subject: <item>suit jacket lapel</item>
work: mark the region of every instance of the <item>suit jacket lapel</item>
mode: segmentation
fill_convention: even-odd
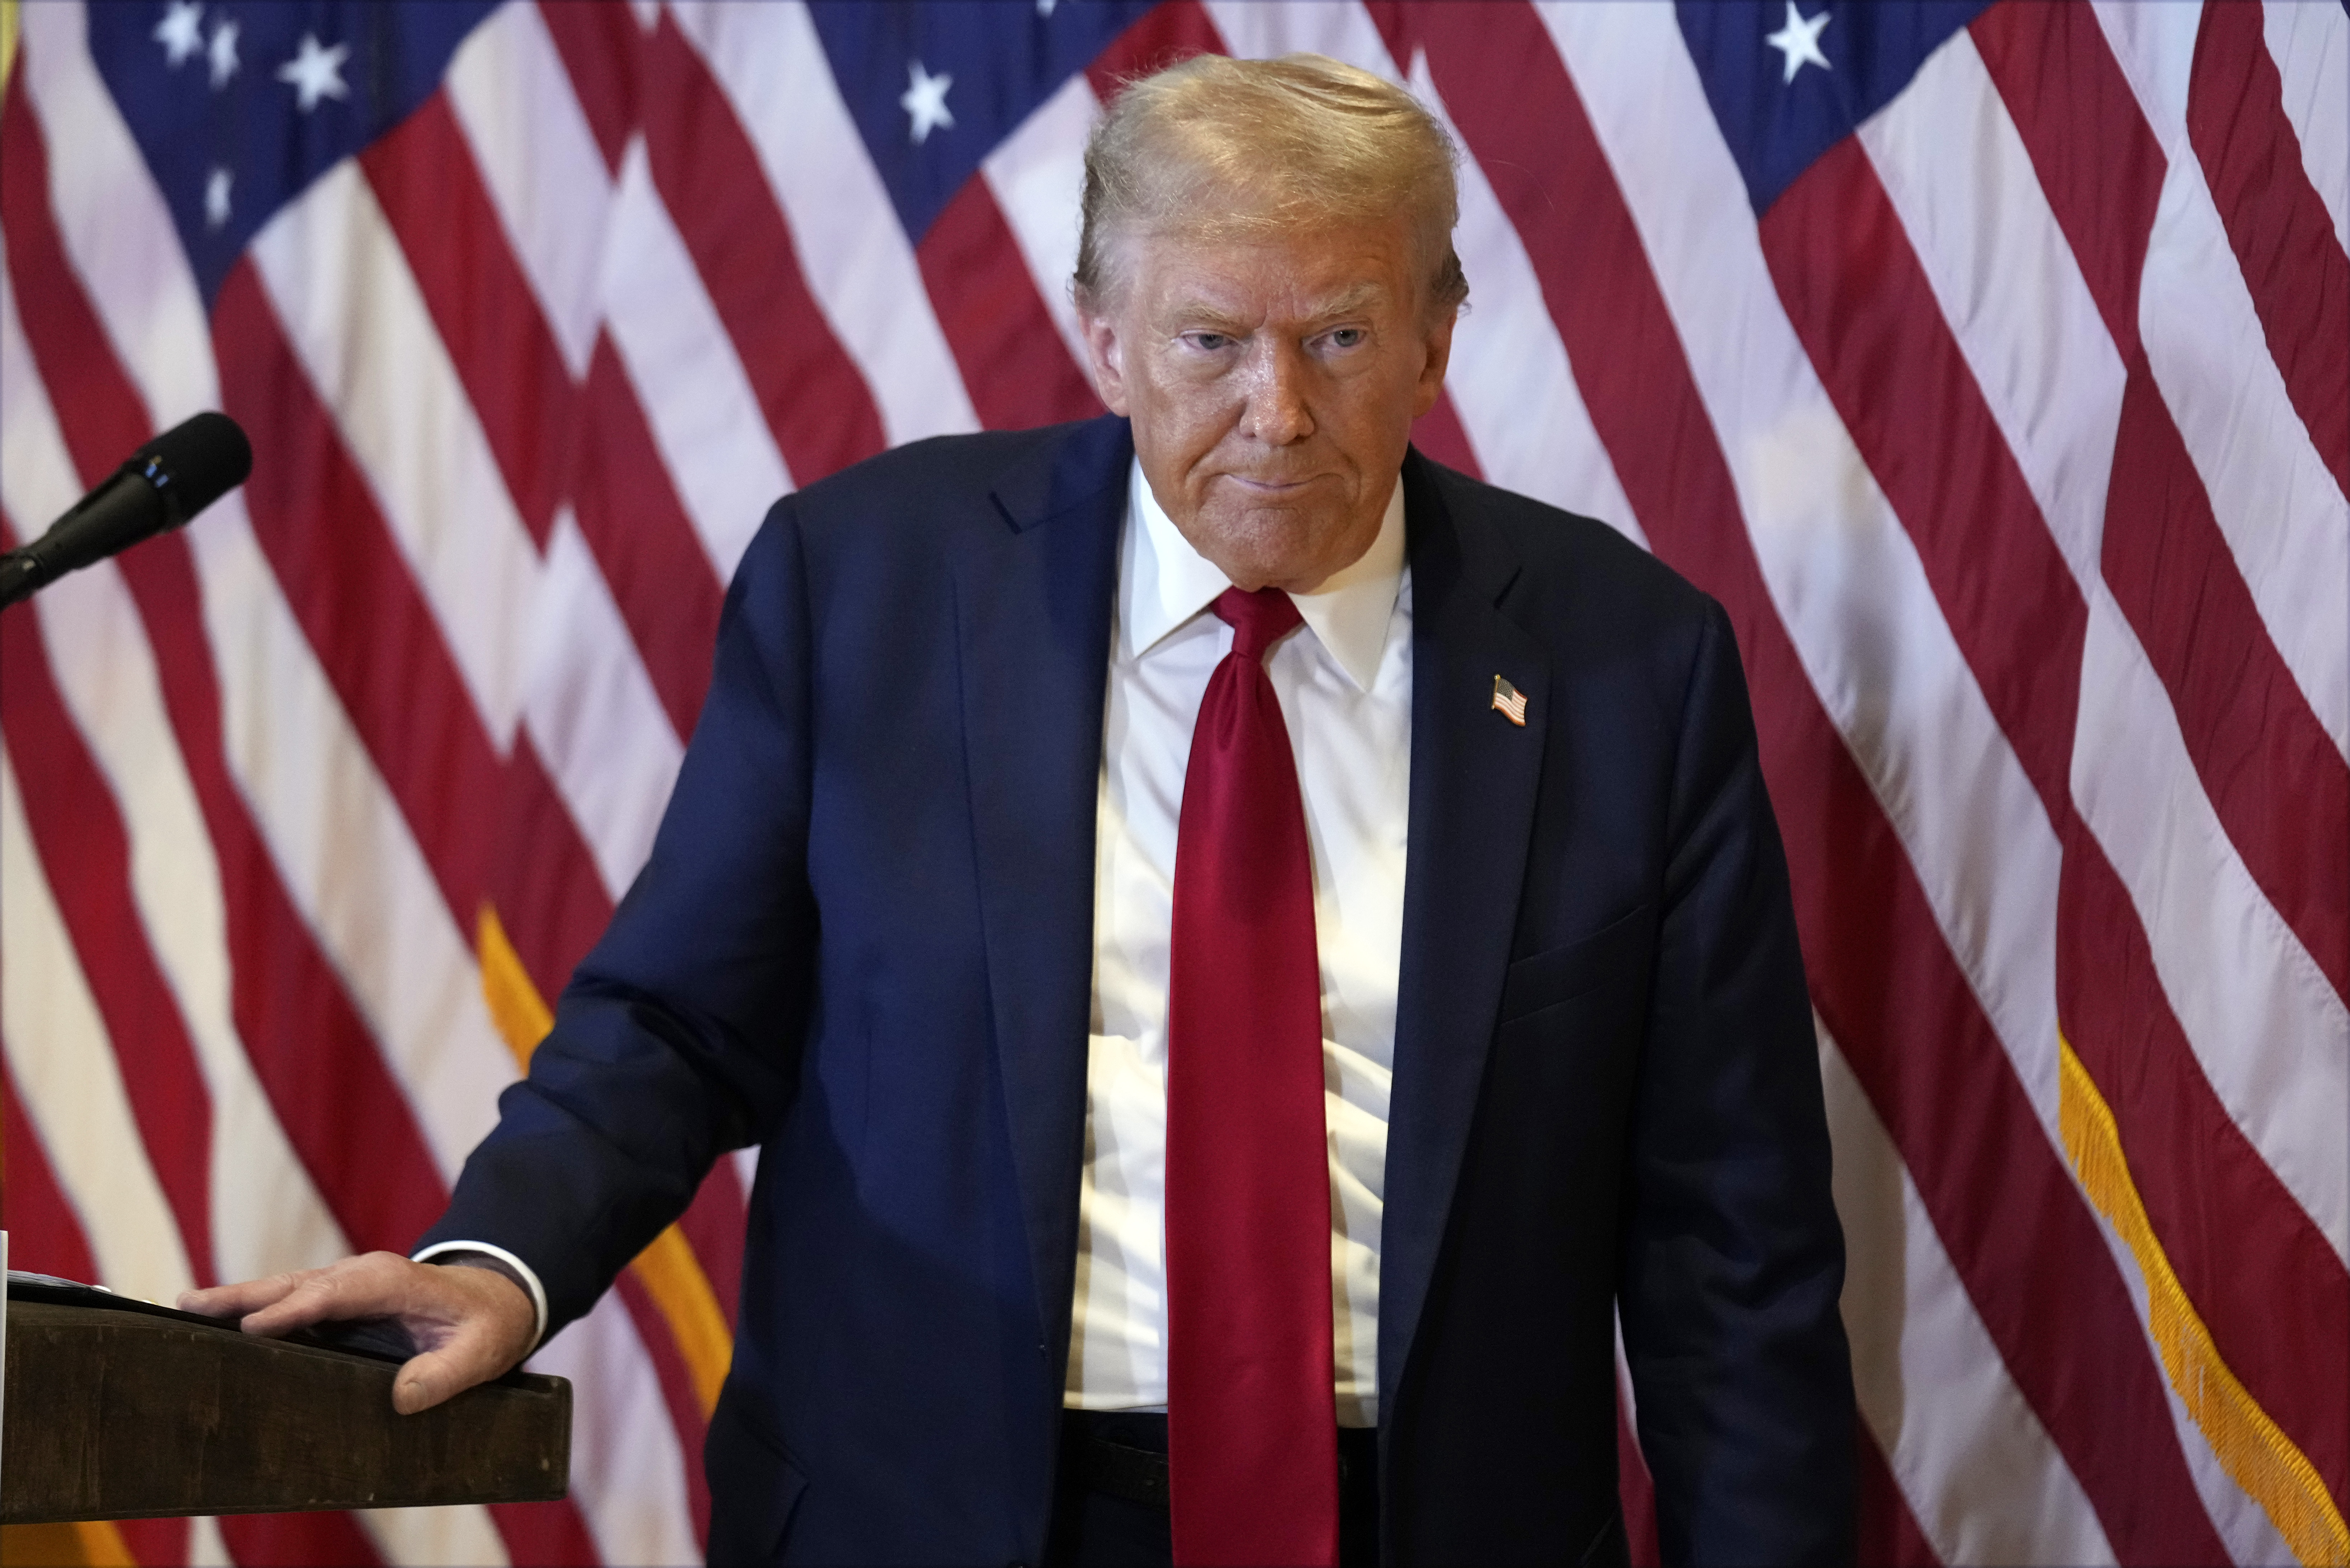
[[[992,493],[1006,524],[956,562],[962,696],[982,920],[1006,1116],[1041,1314],[1048,1337],[1066,1334],[1073,1282],[1090,1013],[1096,806],[1111,617],[1131,444],[1125,421],[1105,419],[1079,428],[1003,476]]]
[[[1413,714],[1408,859],[1380,1264],[1379,1386],[1383,1424],[1390,1417],[1436,1264],[1498,1011],[1515,923],[1553,692],[1543,649],[1496,607],[1518,571],[1505,537],[1479,515],[1449,510],[1429,465],[1414,452],[1403,468],[1413,597]],[[1523,729],[1492,707],[1496,674],[1527,699]]]

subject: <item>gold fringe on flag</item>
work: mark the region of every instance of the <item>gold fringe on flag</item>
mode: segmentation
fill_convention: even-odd
[[[90,1521],[68,1522],[0,1526],[0,1568],[139,1568],[113,1521]]]
[[[2350,1566],[2350,1529],[2313,1465],[2232,1374],[2183,1288],[2153,1231],[2132,1178],[2110,1107],[2068,1042],[2060,1033],[2059,1127],[2072,1165],[2085,1193],[2133,1253],[2147,1285],[2149,1326],[2170,1383],[2230,1477],[2260,1505],[2301,1563],[2335,1568]]]
[[[707,1274],[687,1238],[672,1224],[656,1237],[629,1266],[666,1323],[690,1377],[705,1419],[712,1412],[732,1356],[732,1334]],[[533,1051],[552,1027],[553,1014],[525,968],[493,907],[484,902],[477,919],[477,954],[484,993],[494,1023],[525,1073]]]

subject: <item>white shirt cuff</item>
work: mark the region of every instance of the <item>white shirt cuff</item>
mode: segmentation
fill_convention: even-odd
[[[546,1297],[542,1282],[534,1270],[515,1254],[497,1245],[477,1241],[452,1240],[436,1243],[412,1255],[411,1261],[421,1263],[446,1253],[463,1251],[480,1252],[494,1258],[515,1270],[525,1286],[532,1303],[536,1319],[531,1348],[535,1351],[546,1333],[549,1315]]]

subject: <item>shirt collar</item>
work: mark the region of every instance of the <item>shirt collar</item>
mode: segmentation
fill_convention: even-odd
[[[1131,660],[1144,655],[1165,637],[1202,612],[1232,584],[1227,575],[1191,546],[1152,493],[1137,458],[1130,468],[1129,496],[1118,592],[1119,657]],[[1379,532],[1363,556],[1334,575],[1314,592],[1290,595],[1307,627],[1357,688],[1368,691],[1376,677],[1406,567],[1403,488],[1399,476],[1382,516]]]

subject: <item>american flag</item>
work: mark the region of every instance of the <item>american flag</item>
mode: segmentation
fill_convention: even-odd
[[[70,578],[0,619],[0,1010],[12,1261],[147,1296],[411,1243],[644,855],[698,707],[724,580],[774,496],[905,440],[1088,414],[1069,295],[1082,137],[1118,79],[1194,51],[1326,53],[1409,86],[1462,143],[1461,251],[1473,290],[1444,398],[1416,433],[1431,457],[1617,525],[1721,599],[1735,623],[1790,857],[1836,1149],[1870,1563],[2350,1562],[2350,13],[2339,0],[2145,4],[1381,4],[659,5],[0,4],[0,531],[21,544],[154,431],[217,406],[252,432],[255,476],[190,528]],[[749,1154],[720,1163],[690,1212],[534,1363],[576,1386],[573,1495],[564,1504],[84,1525],[17,1544],[102,1561],[689,1562],[700,1555],[700,1438],[730,1353]]]

